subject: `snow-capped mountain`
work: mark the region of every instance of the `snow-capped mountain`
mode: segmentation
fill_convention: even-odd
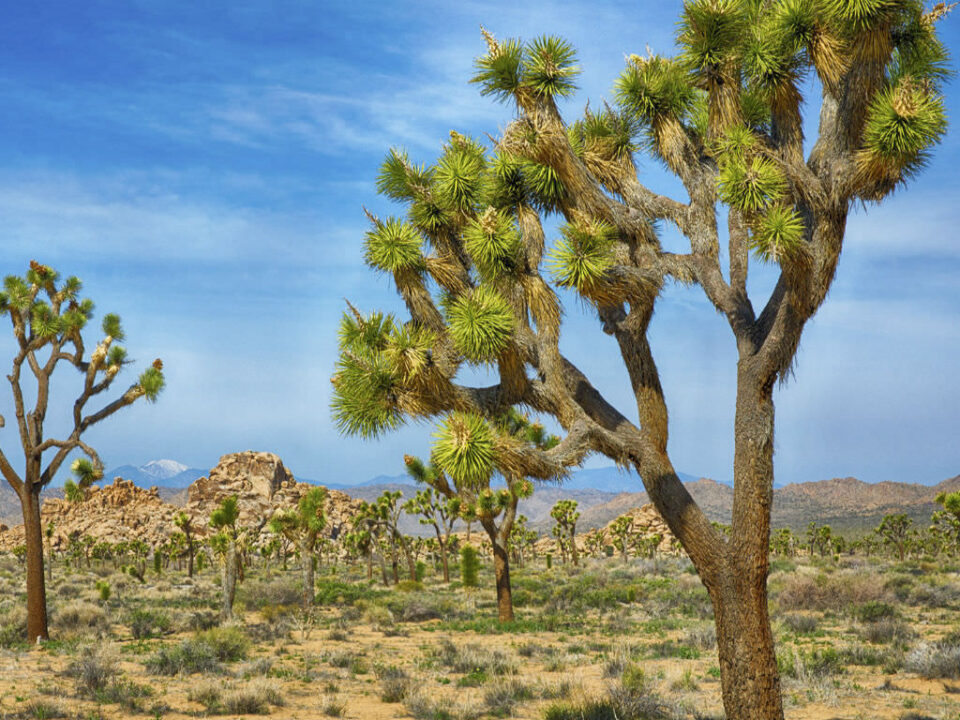
[[[176,461],[167,459],[161,459],[148,462],[140,466],[124,465],[109,470],[104,473],[105,481],[110,482],[113,478],[118,477],[133,481],[136,485],[146,488],[153,486],[182,489],[187,487],[200,477],[207,474],[206,470],[191,468]]]
[[[137,469],[145,474],[160,480],[171,478],[187,470],[188,466],[182,464],[176,461],[167,459],[153,460],[141,466]]]

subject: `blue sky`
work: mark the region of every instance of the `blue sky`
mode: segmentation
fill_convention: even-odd
[[[89,434],[109,467],[167,457],[206,469],[222,454],[247,449],[275,451],[298,476],[344,483],[402,471],[403,452],[427,453],[431,427],[416,424],[376,443],[338,437],[329,419],[330,376],[336,358],[336,324],[347,297],[364,310],[398,308],[390,286],[361,263],[364,205],[381,215],[399,211],[373,192],[377,167],[389,146],[404,146],[417,161],[432,161],[450,130],[493,135],[510,120],[511,110],[482,97],[468,82],[474,57],[483,52],[480,22],[500,37],[560,33],[578,47],[581,91],[567,105],[568,117],[608,95],[625,53],[671,52],[679,2],[371,2],[119,0],[39,0],[6,7],[0,31],[0,270],[19,274],[33,258],[80,277],[101,311],[123,315],[135,373],[155,357],[165,359],[169,386],[157,405],[138,404]],[[794,482],[850,475],[869,481],[937,482],[960,472],[960,380],[960,245],[957,241],[960,136],[952,129],[923,176],[884,204],[853,213],[837,279],[827,303],[806,331],[793,380],[778,390],[777,482]],[[671,453],[678,470],[723,479],[731,478],[735,355],[730,331],[694,289],[670,288],[661,301],[651,334],[671,407]],[[614,403],[630,414],[629,387],[614,346],[579,304],[568,298],[564,348]],[[678,185],[649,160],[641,162],[644,182],[674,193]],[[948,46],[960,49],[960,15],[941,23]],[[9,421],[0,444],[15,459],[19,443]],[[56,391],[65,398],[77,385],[65,367]],[[756,272],[752,282],[757,293],[771,286],[771,272]],[[948,89],[948,106],[956,119],[960,96],[956,81]],[[11,357],[12,339],[0,339],[0,357]],[[10,418],[8,391],[0,391],[0,409]]]

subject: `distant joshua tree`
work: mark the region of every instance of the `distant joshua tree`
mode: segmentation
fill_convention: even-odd
[[[43,534],[40,517],[40,493],[50,482],[71,453],[78,451],[87,456],[74,460],[72,467],[80,491],[102,477],[103,465],[97,452],[81,438],[91,427],[141,398],[154,402],[164,386],[163,363],[158,359],[119,397],[95,410],[88,410],[87,405],[95,397],[106,393],[128,361],[123,347],[118,344],[124,337],[119,317],[113,314],[105,314],[101,326],[103,337],[88,358],[81,333],[93,315],[93,301],[80,298],[81,280],[71,276],[61,283],[59,274],[49,267],[32,260],[24,277],[12,275],[6,277],[0,297],[0,312],[11,319],[16,352],[8,379],[12,389],[16,420],[24,455],[24,471],[18,473],[4,453],[0,450],[0,471],[20,499],[25,527],[27,578],[27,633],[30,640],[49,637],[44,577]],[[73,366],[80,374],[82,387],[72,406],[72,417],[63,438],[44,438],[44,428],[54,372],[63,364]],[[25,394],[23,368],[29,369],[28,380],[36,386]],[[54,453],[44,466],[44,454]],[[27,397],[36,398],[28,408]],[[0,416],[0,428],[6,421]]]
[[[565,563],[568,553],[574,566],[578,566],[578,553],[576,543],[576,524],[581,512],[577,510],[578,504],[575,500],[565,499],[557,502],[550,511],[550,515],[554,519],[555,523],[552,533],[556,537]]]
[[[312,608],[314,597],[314,555],[319,535],[326,527],[326,516],[323,509],[328,495],[324,487],[314,487],[299,499],[296,508],[278,511],[270,520],[270,528],[274,533],[285,536],[299,549],[303,587],[302,598],[302,605],[305,612]]]
[[[226,620],[233,617],[233,607],[240,560],[238,552],[239,529],[236,525],[240,515],[237,496],[231,496],[224,499],[218,507],[212,513],[210,517],[210,525],[219,532],[211,538],[211,546],[214,551],[222,559],[222,596],[221,617]]]

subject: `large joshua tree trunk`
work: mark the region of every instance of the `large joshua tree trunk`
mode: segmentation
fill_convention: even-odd
[[[772,399],[772,380],[765,382],[752,374],[746,363],[740,363],[735,424],[734,501],[728,560],[730,567],[712,587],[708,586],[714,604],[724,706],[729,720],[780,720],[783,716],[780,685],[767,602],[767,577],[769,564],[770,511],[773,492],[774,405]]]
[[[20,495],[25,532],[26,556],[27,610],[27,637],[30,642],[49,638],[45,589],[43,535],[40,512],[39,486],[25,483],[22,487]]]

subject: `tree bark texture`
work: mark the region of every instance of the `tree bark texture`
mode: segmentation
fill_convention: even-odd
[[[41,525],[39,487],[34,492],[33,485],[23,484],[20,497],[24,522],[26,547],[27,615],[27,639],[32,643],[40,639],[45,640],[49,638],[45,588],[43,534]]]

